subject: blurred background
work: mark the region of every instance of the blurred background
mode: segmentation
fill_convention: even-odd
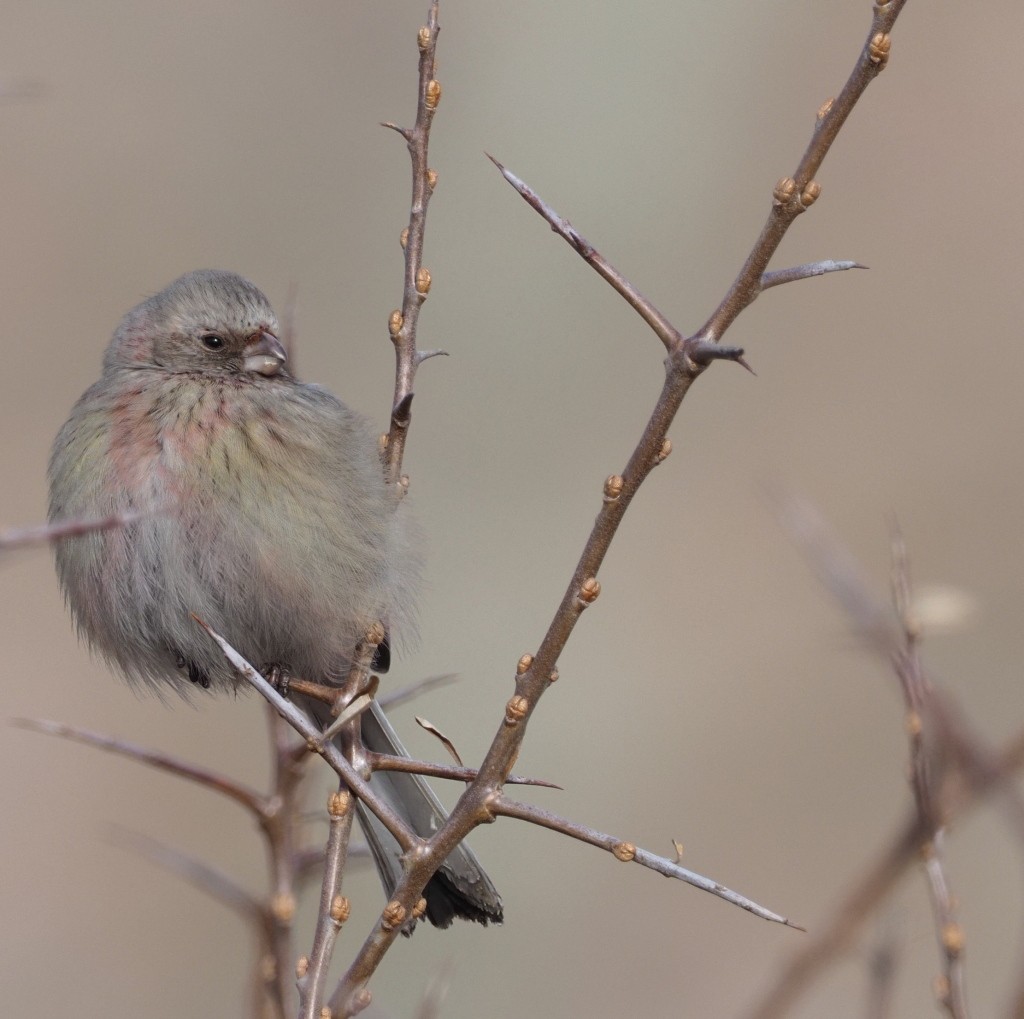
[[[583,618],[533,723],[517,770],[563,784],[527,798],[662,853],[683,842],[684,862],[816,930],[910,808],[901,703],[891,676],[862,650],[775,520],[763,487],[783,483],[816,502],[886,595],[889,516],[901,520],[919,585],[950,585],[977,607],[926,643],[926,660],[994,744],[1024,727],[1021,542],[1024,537],[1019,263],[1023,5],[995,0],[977,8],[911,2],[896,28],[890,65],[859,105],[819,176],[823,198],[796,223],[773,265],[852,257],[872,268],[771,290],[738,320],[727,341],[745,346],[757,376],[718,364],[693,388],[671,433],[675,450],[635,501],[601,574],[603,597]],[[447,670],[463,677],[395,718],[417,754],[445,756],[411,719],[425,714],[476,762],[497,728],[518,657],[539,643],[600,503],[602,479],[622,468],[661,385],[662,347],[620,299],[511,191],[483,155],[488,150],[531,184],[687,332],[701,325],[733,278],[766,214],[774,181],[794,170],[821,102],[842,86],[869,28],[870,4],[863,2],[444,2],[432,164],[439,173],[424,257],[435,281],[421,319],[420,344],[451,352],[421,369],[406,467],[430,547],[421,645],[386,678],[394,686]],[[244,272],[281,305],[297,285],[298,367],[385,427],[394,367],[385,323],[401,292],[400,232],[408,216],[408,162],[403,141],[377,123],[413,121],[418,31],[427,2],[8,2],[0,14],[3,356],[10,374],[0,406],[0,517],[8,526],[43,520],[48,446],[74,400],[97,376],[104,344],[125,310],[187,269],[212,266]],[[49,1010],[81,1016],[245,1015],[252,940],[235,916],[119,843],[114,825],[145,833],[230,870],[251,890],[264,888],[262,848],[246,815],[213,795],[119,758],[5,725],[0,727],[1,995],[8,1015]],[[452,966],[445,1016],[738,1016],[807,938],[538,828],[503,821],[473,838],[506,900],[503,928],[420,932],[395,946],[372,985],[380,1015],[411,1016],[433,975]],[[43,716],[111,732],[262,785],[267,769],[263,707],[252,697],[167,704],[134,695],[76,641],[44,548],[7,555],[0,566],[0,614],[7,673],[3,717]],[[1000,1015],[1018,977],[1024,934],[1023,851],[998,807],[985,807],[952,833],[949,870],[967,932],[968,988],[977,1015]],[[865,1015],[870,948],[884,928],[900,945],[896,1015],[928,1015],[938,961],[924,880],[913,873],[878,923],[792,1014],[843,1018]],[[360,942],[381,897],[369,870],[347,880],[354,907],[338,961]]]

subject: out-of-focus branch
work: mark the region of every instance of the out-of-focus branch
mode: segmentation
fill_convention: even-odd
[[[0,531],[0,551],[37,544],[54,542],[66,538],[125,526],[140,519],[144,514],[137,512],[113,513],[106,517],[91,519],[86,518],[65,520],[49,524],[20,528],[13,528]]]
[[[824,969],[850,948],[865,922],[888,897],[908,868],[919,863],[924,830],[915,806],[890,840],[861,876],[856,879],[824,925],[813,925],[811,939],[778,973],[770,988],[750,1011],[745,1013],[746,1019],[781,1019]],[[1009,782],[1014,774],[1024,768],[1024,733],[1020,733],[996,756],[994,768],[978,776],[973,785],[959,784],[954,786],[945,800],[948,824],[952,824],[994,792]]]

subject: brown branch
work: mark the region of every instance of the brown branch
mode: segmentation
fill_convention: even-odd
[[[278,690],[217,633],[205,623],[193,616],[195,620],[217,643],[225,657],[243,679],[250,683],[306,741],[310,749],[322,756],[352,792],[372,811],[406,851],[419,847],[420,841],[403,821],[374,790],[342,753],[334,742],[322,743],[321,732],[307,715],[293,704],[282,697]]]
[[[552,208],[530,187],[491,155],[486,154],[503,176],[529,205],[550,224],[552,230],[568,242],[586,262],[622,296],[650,327],[664,344],[667,350],[672,351],[681,338],[680,334],[664,315],[645,297],[613,266],[565,219]]]
[[[314,1019],[319,1014],[335,942],[342,925],[349,916],[349,903],[340,894],[354,812],[351,796],[343,786],[328,799],[329,834],[324,856],[324,866],[317,922],[313,946],[305,972],[299,981],[301,1019]]]
[[[417,355],[416,338],[419,311],[430,289],[431,275],[423,266],[423,246],[427,210],[437,179],[428,162],[428,147],[431,124],[441,96],[441,88],[435,77],[435,55],[438,33],[438,0],[433,0],[426,25],[417,34],[420,56],[416,121],[413,128],[405,129],[389,123],[384,125],[396,131],[406,140],[411,160],[412,194],[408,226],[402,235],[405,258],[403,299],[401,310],[392,312],[389,321],[389,332],[395,347],[396,373],[390,427],[385,441],[384,458],[388,481],[395,486],[402,485],[402,461],[410,423],[414,381],[418,365],[426,358]]]
[[[248,921],[263,925],[266,918],[263,910],[258,901],[242,888],[226,873],[184,852],[141,833],[114,824],[112,829],[115,842],[126,846],[167,870],[181,877],[200,891],[216,899],[236,912]]]
[[[161,752],[127,741],[83,728],[41,719],[20,718],[11,720],[13,725],[30,730],[56,736],[130,758],[135,761],[187,779],[227,797],[242,806],[262,821],[266,815],[267,803],[262,795],[238,782]]]
[[[779,972],[771,987],[750,1012],[746,1013],[747,1019],[774,1019],[789,1014],[789,1010],[820,973],[851,945],[865,922],[891,893],[896,883],[910,867],[918,863],[924,834],[920,817],[915,807],[864,874],[855,880],[825,926],[811,928],[818,932]],[[994,769],[980,776],[976,785],[956,787],[945,800],[948,823],[952,823],[980,804],[986,796],[1008,784],[1014,773],[1024,767],[1024,732],[1009,742],[997,756]]]
[[[366,758],[373,771],[393,771],[417,774],[425,776],[463,782],[473,781],[478,776],[478,769],[440,764],[367,751]],[[504,780],[510,785],[524,785],[561,790],[563,787],[553,782],[521,776],[511,775]]]
[[[761,292],[763,274],[792,222],[816,200],[821,190],[814,178],[843,125],[867,87],[886,66],[890,47],[890,32],[907,0],[888,0],[874,4],[871,29],[854,68],[840,94],[819,108],[813,135],[792,177],[784,178],[776,184],[771,211],[761,233],[738,276],[721,302],[697,335],[712,341],[719,341],[733,321]]]
[[[875,7],[871,38],[839,98],[820,113],[815,135],[797,170],[796,181],[787,179],[776,187],[772,214],[733,285],[701,331],[687,340],[637,291],[623,281],[608,280],[653,329],[669,350],[662,393],[622,474],[610,476],[605,483],[603,504],[559,606],[535,655],[524,655],[517,670],[515,695],[507,702],[504,717],[476,778],[460,798],[447,821],[416,854],[406,854],[404,874],[390,901],[328,1003],[334,1015],[352,1015],[365,1004],[366,984],[417,903],[427,881],[452,849],[477,825],[493,820],[503,783],[519,753],[529,719],[547,687],[557,676],[556,664],[584,609],[594,602],[601,591],[597,574],[625,511],[648,474],[672,450],[666,434],[689,388],[706,367],[691,354],[703,354],[709,341],[718,342],[737,315],[756,297],[767,263],[793,220],[816,199],[821,189],[810,180],[858,98],[887,60],[889,45],[888,31],[906,0],[893,0]],[[602,258],[599,268],[592,246],[527,187],[502,168],[503,174],[543,217],[606,278],[613,275]],[[420,38],[432,43],[436,34],[429,28]],[[411,388],[402,400],[411,400]],[[436,1],[430,12],[436,17]]]

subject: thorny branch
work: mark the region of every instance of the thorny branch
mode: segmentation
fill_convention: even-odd
[[[820,108],[814,134],[792,178],[784,178],[776,185],[769,218],[734,283],[703,327],[688,340],[573,229],[525,185],[518,188],[536,210],[637,310],[667,348],[666,378],[655,408],[623,472],[606,480],[602,508],[559,607],[535,655],[524,655],[517,670],[515,695],[507,702],[503,720],[478,773],[439,832],[406,855],[404,878],[329,1002],[333,1015],[353,1015],[370,1001],[366,984],[400,930],[402,918],[411,914],[427,881],[454,846],[478,825],[495,819],[503,785],[520,750],[529,718],[547,687],[557,676],[556,663],[581,614],[601,593],[597,574],[624,513],[645,478],[672,450],[666,434],[689,388],[713,359],[708,348],[720,342],[729,325],[764,289],[766,266],[792,222],[816,200],[821,191],[813,177],[858,98],[888,61],[891,29],[906,0],[876,3],[869,38],[840,96]],[[412,266],[422,238],[421,200],[429,193],[425,153],[414,172],[414,210],[407,239],[406,303],[400,316],[392,315],[392,330],[402,365],[402,344],[408,341],[406,313],[417,313],[430,278]],[[404,374],[401,366],[386,454],[391,480],[397,482],[411,395],[411,375],[417,356],[406,346]],[[437,33],[437,4],[434,0],[428,26],[421,30],[420,95],[428,127],[440,90],[433,77],[433,56]],[[403,131],[416,165],[418,141],[426,142],[424,133]],[[743,351],[731,350],[728,355],[739,361]],[[501,168],[514,187],[518,180]]]
[[[412,195],[409,223],[401,235],[405,256],[405,266],[402,308],[391,313],[389,320],[389,332],[395,347],[396,376],[390,428],[384,441],[383,455],[389,483],[405,487],[401,473],[404,450],[410,421],[416,371],[421,361],[443,351],[417,352],[416,335],[419,311],[430,289],[431,275],[422,263],[425,225],[428,205],[438,178],[428,164],[428,147],[431,124],[441,96],[441,87],[435,76],[435,56],[438,33],[438,0],[433,0],[426,25],[419,30],[418,45],[420,50],[417,111],[415,125],[411,128],[402,128],[390,123],[383,125],[396,131],[406,140],[412,164]]]

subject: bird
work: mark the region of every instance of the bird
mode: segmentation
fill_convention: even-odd
[[[55,440],[48,467],[50,521],[126,515],[123,526],[68,538],[56,545],[57,577],[80,635],[135,687],[189,696],[194,690],[234,691],[242,681],[194,618],[201,619],[252,663],[325,686],[337,685],[347,676],[357,643],[374,623],[384,622],[389,634],[378,650],[374,668],[387,671],[392,637],[408,642],[415,634],[415,604],[421,565],[417,527],[397,487],[387,483],[375,435],[366,421],[325,388],[298,380],[291,371],[270,301],[250,280],[226,270],[198,270],[186,274],[126,312],[105,351],[100,378],[81,395]],[[471,849],[460,843],[427,885],[427,918],[435,927],[448,927],[455,918],[502,923],[502,899]],[[429,837],[445,819],[444,809],[422,776],[376,771],[370,785],[421,837]],[[402,873],[400,846],[379,820],[357,801],[357,810],[386,894],[392,893]],[[361,717],[363,742],[373,752],[409,756],[376,700]],[[323,727],[328,719],[323,705],[295,696]]]

